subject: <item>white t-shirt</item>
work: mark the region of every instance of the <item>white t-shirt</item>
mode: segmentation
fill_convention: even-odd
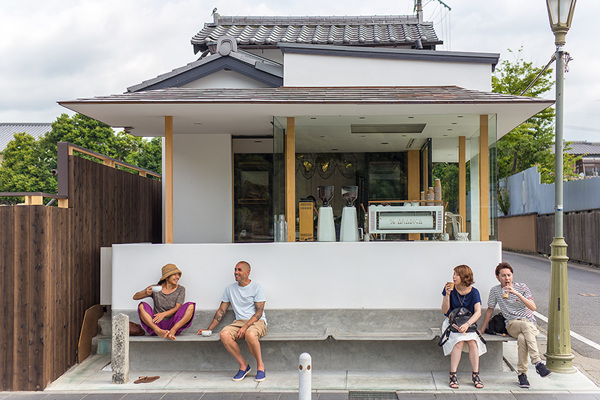
[[[242,287],[237,282],[227,286],[222,297],[222,301],[230,303],[234,311],[236,320],[248,320],[256,313],[255,303],[260,302],[265,302],[266,298],[261,285],[255,281],[251,281],[247,286]],[[267,323],[265,311],[262,315],[260,319]]]

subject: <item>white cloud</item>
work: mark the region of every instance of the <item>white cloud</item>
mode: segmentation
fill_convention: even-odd
[[[57,105],[55,101],[123,92],[129,87],[197,59],[189,40],[211,19],[211,11],[215,6],[222,15],[370,15],[411,14],[413,6],[412,0],[367,2],[355,0],[337,1],[308,0],[301,2],[278,0],[255,3],[239,0],[38,0],[1,0],[0,5],[2,20],[0,27],[0,120],[7,122],[37,122],[52,121],[67,110]],[[507,50],[523,46],[525,59],[544,66],[554,51],[553,38],[548,22],[545,2],[516,0],[493,1],[471,0],[444,0],[452,9],[448,16],[437,0],[425,1],[425,17],[437,22],[436,31],[446,43],[445,50],[500,53],[502,59],[510,57]],[[589,129],[600,129],[600,80],[596,72],[600,57],[594,49],[597,32],[596,16],[600,14],[600,1],[582,1],[577,4],[573,26],[567,37],[567,49],[574,57],[565,87],[566,95],[565,138],[600,141],[600,132]],[[589,130],[575,130],[568,126],[581,126]]]

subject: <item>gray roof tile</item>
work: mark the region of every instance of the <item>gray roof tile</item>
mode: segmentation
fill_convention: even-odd
[[[416,16],[393,16],[345,16],[341,17],[331,16],[327,17],[319,16],[292,17],[272,16],[255,17],[247,16],[220,16],[217,23],[206,23],[203,29],[194,36],[191,41],[195,52],[208,50],[208,45],[216,42],[220,36],[229,35],[235,37],[239,46],[245,48],[273,46],[278,42],[364,46],[414,46],[417,40],[421,40],[424,47],[437,45],[442,43],[436,34],[432,22],[419,22]]]
[[[570,144],[571,150],[567,150],[567,153],[571,154],[580,155],[586,154],[587,155],[600,155],[600,142],[575,141]]]
[[[9,141],[13,140],[15,133],[20,133],[24,132],[30,134],[36,139],[43,135],[47,132],[49,132],[52,128],[50,123],[0,123],[0,151],[3,151],[6,147]]]
[[[208,89],[169,88],[79,99],[72,101],[61,101],[60,104],[77,103],[139,103],[154,102],[177,103],[286,103],[341,104],[345,103],[364,104],[447,104],[476,103],[480,104],[493,103],[546,103],[550,104],[554,102],[545,99],[496,93],[492,93],[466,89],[455,86],[426,86],[422,87],[288,87],[245,89],[230,88]]]

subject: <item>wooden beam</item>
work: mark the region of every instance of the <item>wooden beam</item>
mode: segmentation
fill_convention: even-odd
[[[287,224],[287,242],[295,242],[295,220],[296,222],[295,213],[295,158],[295,117],[287,117],[287,126],[285,140],[285,212]]]
[[[464,232],[466,231],[466,136],[459,136],[459,161],[458,165],[459,169],[459,213],[462,218],[462,224],[461,231]]]
[[[480,239],[482,241],[489,241],[490,216],[489,201],[489,167],[488,124],[488,115],[480,115],[479,157],[479,199],[480,209],[479,213]]]
[[[164,173],[165,185],[165,235],[164,239],[166,244],[172,244],[174,239],[173,238],[173,116],[165,116],[165,169]]]
[[[418,150],[408,150],[408,174],[407,178],[408,182],[408,200],[414,201],[420,199],[420,155]],[[409,233],[409,240],[420,240],[420,233]]]

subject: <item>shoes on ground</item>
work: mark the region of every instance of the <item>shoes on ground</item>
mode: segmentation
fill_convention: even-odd
[[[255,381],[260,382],[264,381],[266,378],[266,376],[265,371],[259,370],[257,370],[256,377],[255,376]]]
[[[241,368],[237,373],[232,379],[234,381],[239,381],[243,380],[246,376],[251,370],[251,368],[249,364],[248,364],[246,369],[245,370],[241,370]]]
[[[536,372],[543,378],[547,377],[547,376],[551,375],[551,371],[546,367],[544,363],[540,361],[536,364],[535,365]]]
[[[525,373],[522,373],[518,375],[519,385],[522,388],[529,388],[530,386],[530,384]]]

